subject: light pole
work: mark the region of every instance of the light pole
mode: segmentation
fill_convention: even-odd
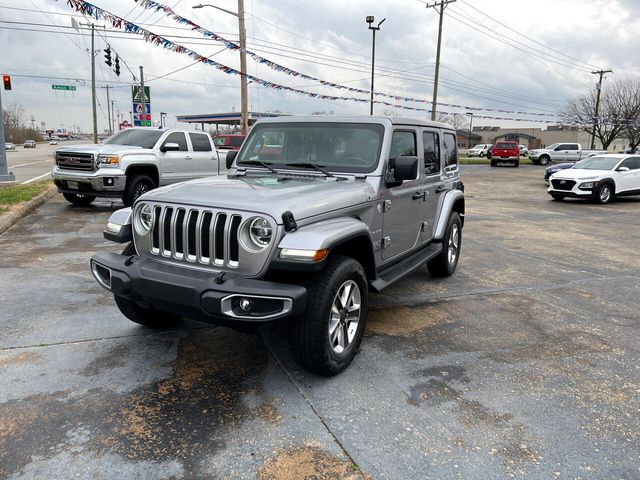
[[[380,26],[387,19],[385,18],[379,22],[377,26],[373,25],[374,20],[374,16],[366,16],[366,22],[368,23],[368,27],[372,32],[372,55],[371,78],[370,105],[370,115],[373,115],[374,95],[374,78],[375,56],[375,41],[376,31],[380,30]]]
[[[166,112],[160,112],[160,116],[161,128],[164,128],[165,124],[165,118],[167,114]]]
[[[470,115],[470,125],[469,130],[468,145],[468,149],[470,148],[471,144],[471,140],[473,121],[473,112],[467,112],[467,115]]]
[[[210,4],[201,4],[193,6],[192,8],[197,8],[210,7],[225,12],[238,18],[239,26],[240,61],[241,83],[241,113],[242,133],[247,136],[248,132],[248,84],[246,75],[247,71],[246,62],[246,35],[244,9],[244,0],[238,0],[238,13]]]

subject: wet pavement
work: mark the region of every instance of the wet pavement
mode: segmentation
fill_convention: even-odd
[[[101,232],[110,213],[122,205],[101,201],[88,208],[73,208],[58,197],[0,236],[0,328],[0,478],[350,478],[640,478],[640,448],[640,280],[637,247],[640,196],[604,206],[580,201],[551,202],[546,192],[541,167],[499,168],[464,166],[468,215],[460,264],[454,277],[436,281],[423,269],[371,299],[372,307],[362,350],[348,370],[334,378],[318,377],[299,368],[292,360],[283,331],[268,327],[253,337],[187,320],[175,330],[151,331],[131,323],[120,314],[109,295],[94,282],[88,270],[88,257],[98,249],[117,251],[121,248],[102,239]]]

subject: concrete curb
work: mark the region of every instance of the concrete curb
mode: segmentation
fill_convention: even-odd
[[[55,185],[51,185],[47,190],[23,204],[19,204],[18,208],[13,209],[3,214],[0,214],[0,234],[4,232],[18,221],[28,215],[36,209],[44,204],[48,200],[53,197],[57,191],[57,187]]]

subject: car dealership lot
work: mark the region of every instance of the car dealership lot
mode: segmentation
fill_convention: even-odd
[[[301,369],[291,359],[281,327],[264,329],[257,337],[187,321],[181,329],[156,332],[136,326],[120,315],[111,296],[95,283],[88,270],[88,257],[97,249],[119,250],[100,235],[110,213],[122,205],[98,201],[89,208],[73,208],[58,197],[0,236],[0,291],[2,336],[0,346],[0,477],[276,478],[301,478],[321,471],[328,478],[502,478],[631,478],[640,476],[640,376],[639,361],[640,258],[637,254],[639,197],[631,197],[603,206],[576,200],[552,202],[546,191],[541,167],[499,168],[462,166],[468,207],[461,258],[456,274],[448,279],[425,281],[426,267],[373,299],[365,343],[351,367],[335,378],[317,377]]]

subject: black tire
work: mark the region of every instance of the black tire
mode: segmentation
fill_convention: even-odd
[[[600,185],[594,193],[594,198],[598,203],[602,204],[606,204],[610,202],[614,199],[615,195],[614,190],[614,186],[610,183],[607,182]]]
[[[564,200],[565,196],[566,195],[558,194],[551,194],[552,199],[555,201],[560,201]]]
[[[74,205],[81,206],[86,206],[91,204],[96,198],[95,196],[82,194],[68,193],[63,193],[64,198],[69,202]]]
[[[135,323],[151,328],[166,328],[174,325],[179,321],[180,317],[169,313],[156,310],[149,309],[142,307],[133,301],[123,297],[113,294],[116,304],[123,315]],[[137,254],[133,243],[129,243],[121,254],[129,256]]]
[[[307,307],[305,315],[295,320],[290,338],[291,347],[294,357],[299,364],[309,370],[322,375],[331,376],[340,373],[351,363],[360,345],[366,324],[368,303],[368,285],[366,275],[360,263],[350,257],[336,255],[329,258],[326,266],[306,283],[307,291]],[[330,326],[332,321],[332,308],[335,302],[339,302],[337,293],[347,286],[351,286],[350,292],[357,292],[352,285],[357,285],[360,298],[359,307],[359,316],[351,341],[346,344],[341,352],[336,351],[341,336],[348,338],[350,329],[346,315],[353,296],[348,296],[346,307],[335,309],[339,319],[333,319],[336,323],[334,330],[336,337],[331,339]]]
[[[497,162],[495,160],[491,159],[490,164],[491,167],[495,167],[497,166]]]
[[[541,155],[538,160],[538,164],[542,166],[547,166],[550,162],[550,157],[546,155]]]
[[[516,160],[514,163],[514,167],[517,168],[519,167],[519,160]]]
[[[130,207],[138,197],[146,192],[156,188],[157,186],[153,179],[146,175],[140,174],[133,174],[127,181],[122,199],[125,206]]]
[[[449,218],[444,236],[442,241],[443,247],[443,251],[437,256],[427,263],[427,267],[432,276],[437,277],[446,277],[452,275],[455,271],[459,260],[462,240],[462,225],[460,217],[457,212],[452,212]],[[457,228],[457,236],[455,233]],[[452,247],[454,251],[451,252]]]
[[[484,152],[480,152],[479,156],[481,157],[479,158],[484,158],[485,155]]]

